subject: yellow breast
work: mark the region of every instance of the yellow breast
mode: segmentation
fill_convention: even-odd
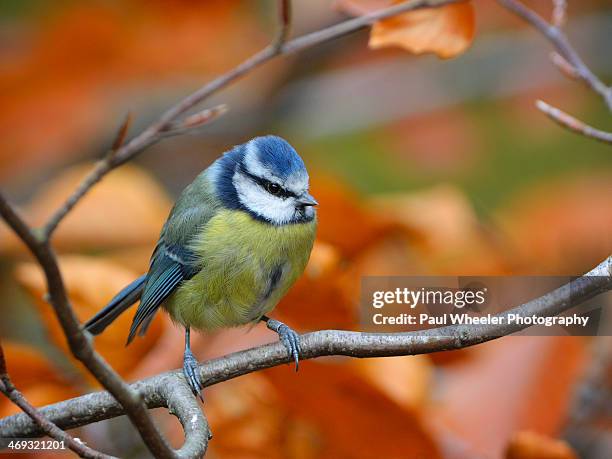
[[[221,327],[242,325],[257,320],[272,309],[302,273],[310,255],[316,231],[316,220],[311,222],[276,226],[255,220],[243,211],[221,210],[202,229],[189,248],[200,257],[201,271],[191,279],[183,283],[164,305],[173,319],[183,325],[202,330],[211,330]]]

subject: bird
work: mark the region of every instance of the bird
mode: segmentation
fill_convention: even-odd
[[[199,375],[198,362],[191,350],[190,341],[191,328],[203,332],[263,322],[275,332],[298,368],[300,349],[299,335],[287,325],[267,316],[304,271],[310,256],[316,235],[317,219],[315,207],[319,204],[309,192],[309,176],[303,160],[293,147],[281,137],[268,135],[254,138],[225,152],[200,174],[182,192],[170,212],[151,256],[148,271],[123,289],[101,310],[85,323],[84,329],[94,335],[100,334],[121,314],[139,301],[127,338],[128,346],[137,335],[144,335],[159,309],[165,309],[172,321],[185,329],[183,373],[194,395],[202,399],[203,383]]]

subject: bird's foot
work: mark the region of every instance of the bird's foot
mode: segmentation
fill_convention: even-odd
[[[202,402],[204,401],[201,392],[204,387],[199,374],[199,365],[197,360],[189,349],[186,349],[184,355],[183,372],[186,379],[195,397],[199,397]]]
[[[298,372],[300,348],[300,341],[299,334],[285,324],[275,319],[268,319],[266,323],[268,328],[278,334],[280,340],[294,360],[296,370]]]

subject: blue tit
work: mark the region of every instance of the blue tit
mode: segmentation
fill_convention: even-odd
[[[163,307],[175,323],[185,328],[184,374],[194,393],[199,396],[203,386],[197,370],[197,362],[190,349],[190,329],[209,331],[264,321],[276,333],[298,366],[299,352],[299,336],[286,325],[267,316],[303,272],[312,250],[317,224],[315,208],[317,202],[309,193],[309,177],[302,159],[289,143],[275,135],[256,138],[225,153],[185,188],[171,211],[152,255],[148,271],[116,295],[107,306],[86,323],[85,329],[95,335],[100,333],[125,310],[140,300],[127,340],[128,345],[137,335],[144,334],[158,310]]]

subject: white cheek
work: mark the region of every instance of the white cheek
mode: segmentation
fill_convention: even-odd
[[[276,224],[284,224],[290,222],[294,217],[296,212],[293,198],[284,199],[270,195],[258,185],[253,183],[250,179],[237,172],[232,179],[241,203],[251,211],[267,219]]]

